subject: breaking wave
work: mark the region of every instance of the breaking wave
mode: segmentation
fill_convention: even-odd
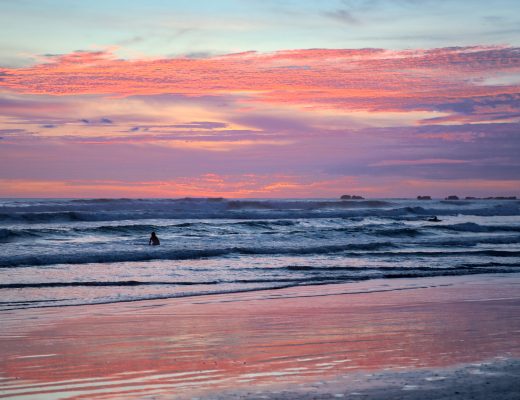
[[[0,267],[33,266],[38,266],[58,264],[76,264],[139,261],[164,260],[185,260],[224,256],[233,254],[242,255],[301,255],[324,254],[358,251],[375,251],[395,247],[391,242],[379,242],[377,243],[334,245],[310,247],[281,248],[259,247],[243,247],[211,248],[188,250],[173,250],[152,248],[152,249],[145,248],[138,251],[124,251],[114,252],[109,250],[105,251],[93,251],[89,253],[77,253],[79,252],[61,254],[0,256]]]

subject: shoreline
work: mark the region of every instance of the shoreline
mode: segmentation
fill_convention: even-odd
[[[0,315],[21,310],[33,310],[75,307],[116,306],[120,304],[160,301],[171,301],[196,299],[200,297],[245,295],[266,292],[290,291],[294,289],[299,290],[306,288],[320,292],[320,288],[324,288],[324,293],[319,293],[311,295],[280,295],[284,298],[299,297],[316,297],[329,296],[335,294],[360,294],[424,288],[428,288],[420,283],[416,286],[412,284],[407,287],[400,287],[399,282],[404,280],[417,281],[437,279],[465,278],[463,277],[497,275],[506,276],[510,274],[514,277],[520,273],[512,271],[491,271],[467,274],[448,273],[444,275],[418,275],[388,276],[376,278],[368,278],[356,279],[340,283],[311,283],[289,284],[276,287],[267,287],[217,291],[205,293],[175,294],[146,298],[132,298],[86,303],[26,305],[30,303],[50,302],[59,300],[8,301],[4,302],[9,308],[0,309]],[[337,287],[364,288],[359,291],[351,290],[335,292],[328,289]],[[94,282],[83,286],[98,288],[109,286],[102,283]],[[70,286],[66,283],[50,283],[48,287],[56,288]],[[18,288],[17,284],[9,285],[9,288],[19,289],[26,287],[22,283]],[[265,299],[277,297],[268,295]],[[397,285],[391,284],[397,281]],[[140,283],[135,281],[136,286]],[[171,282],[172,286],[177,283]]]
[[[328,388],[316,398],[330,398],[331,393],[347,395],[330,383],[338,379],[344,383],[357,374],[392,372],[406,370],[412,374],[431,369],[448,368],[504,357],[510,360],[510,365],[501,369],[519,372],[516,362],[520,357],[520,273],[364,281],[347,284],[293,287],[284,289],[108,304],[3,311],[0,332],[0,398],[78,398],[141,398],[149,395],[155,398],[227,398],[217,396],[246,396],[243,391],[251,387],[264,388],[267,398],[289,398],[294,391],[303,399],[317,391],[311,388],[315,382],[330,382],[319,386]],[[386,392],[377,393],[377,381],[362,390],[384,397]],[[269,388],[282,387],[286,397],[281,397]],[[378,377],[379,383],[391,382],[391,375]]]

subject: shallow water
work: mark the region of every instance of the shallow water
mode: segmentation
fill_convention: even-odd
[[[327,200],[264,200],[174,199],[135,200],[127,199],[47,200],[3,199],[0,203],[0,308],[5,309],[114,302],[257,290],[305,285],[343,283],[368,279],[514,272],[520,270],[520,202],[515,200],[423,201],[393,199],[349,201]],[[157,231],[162,246],[148,246],[150,231]],[[428,217],[437,215],[442,222],[429,222]]]
[[[464,363],[479,363],[497,357],[519,358],[520,354],[519,274],[497,274],[493,275],[380,280],[335,285],[296,287],[278,290],[127,303],[21,310],[3,312],[0,333],[0,397],[23,399],[193,399],[267,398],[249,392],[266,390],[273,393],[268,398],[284,398],[275,394],[275,390],[301,390],[304,394],[288,397],[294,399],[316,398],[315,385],[328,391],[324,381],[338,380],[343,390],[360,386],[352,383],[361,380],[361,387],[372,388],[386,384],[380,373],[403,371],[424,374],[424,368],[452,366]],[[425,376],[429,378],[447,377],[461,378],[445,370]],[[485,369],[475,366],[470,369],[478,374],[485,373]],[[512,389],[518,377],[509,375]],[[421,379],[421,389],[429,382]],[[237,396],[228,396],[227,391],[236,392]],[[415,398],[424,398],[424,391]],[[401,398],[398,394],[387,398]]]

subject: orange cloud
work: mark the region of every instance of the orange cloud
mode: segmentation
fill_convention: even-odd
[[[181,94],[187,96],[234,94],[244,96],[253,101],[348,110],[375,110],[398,111],[431,109],[432,105],[457,98],[511,94],[518,93],[519,85],[484,85],[485,80],[502,73],[514,74],[520,71],[520,52],[518,48],[500,47],[466,47],[426,50],[389,51],[380,49],[336,50],[319,49],[283,51],[272,53],[249,52],[202,59],[178,58],[134,60],[116,59],[110,51],[79,52],[58,56],[48,57],[46,61],[27,68],[5,68],[0,70],[1,77],[0,88],[24,93],[54,95],[87,95],[91,94],[117,96],[168,94]]]

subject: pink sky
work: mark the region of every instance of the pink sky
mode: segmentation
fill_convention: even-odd
[[[470,195],[520,195],[520,49],[507,46],[472,46],[407,50],[363,49],[311,49],[239,53],[206,57],[118,58],[116,48],[42,56],[30,65],[0,68],[0,197],[144,197],[213,196],[236,197],[336,197],[348,192],[371,197]]]

